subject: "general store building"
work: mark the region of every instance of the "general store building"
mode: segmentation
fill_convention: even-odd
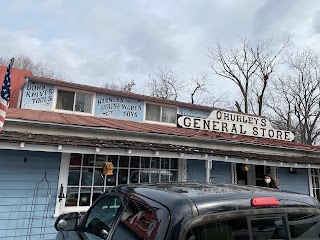
[[[56,233],[53,227],[55,217],[64,212],[74,211],[85,212],[96,198],[108,188],[119,184],[170,181],[184,181],[241,184],[261,186],[264,174],[271,174],[278,182],[280,189],[306,194],[320,198],[319,188],[320,148],[316,146],[305,145],[294,142],[294,133],[273,129],[268,119],[261,117],[241,114],[223,109],[218,109],[124,92],[33,76],[31,72],[13,69],[12,76],[12,98],[3,130],[0,135],[0,239],[53,239]],[[113,175],[105,175],[101,173],[105,162],[113,162]],[[0,67],[0,79],[4,78],[5,68]]]

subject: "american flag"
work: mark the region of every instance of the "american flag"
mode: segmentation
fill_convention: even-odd
[[[2,129],[4,124],[7,108],[9,107],[10,97],[11,84],[10,81],[11,76],[10,75],[11,69],[13,65],[14,61],[14,59],[13,57],[10,61],[10,63],[7,68],[7,72],[4,79],[1,90],[0,99],[0,132]]]

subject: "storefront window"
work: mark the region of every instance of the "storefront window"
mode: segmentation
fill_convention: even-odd
[[[320,169],[311,169],[312,186],[313,191],[313,195],[316,199],[320,200]]]
[[[90,206],[101,194],[108,187],[115,186],[121,184],[153,182],[176,181],[178,180],[178,159],[174,158],[145,157],[135,156],[111,155],[78,154],[71,154],[68,179],[67,189],[66,206],[74,207],[83,206]],[[102,175],[102,168],[105,162],[112,162],[114,166],[113,175]]]

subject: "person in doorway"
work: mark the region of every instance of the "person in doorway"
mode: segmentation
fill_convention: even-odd
[[[278,186],[275,180],[269,175],[264,175],[264,180],[262,186],[262,187],[266,187],[278,189]]]

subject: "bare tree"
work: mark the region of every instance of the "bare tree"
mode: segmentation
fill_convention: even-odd
[[[112,83],[106,83],[102,86],[109,89],[111,89],[126,92],[135,92],[134,87],[136,84],[133,79],[130,81],[123,81],[119,78],[116,85],[115,81],[112,81]]]
[[[189,84],[190,93],[191,99],[191,104],[195,104],[196,99],[195,101],[196,95],[197,95],[201,93],[207,93],[208,91],[208,81],[209,83],[208,75],[205,73],[201,73],[194,76],[193,75]]]
[[[280,79],[277,83],[278,89],[274,92],[278,94],[272,97],[276,99],[273,104],[268,104],[278,118],[280,123],[285,124],[289,129],[296,130],[296,134],[300,142],[307,144],[315,144],[320,134],[320,57],[319,53],[315,52],[307,48],[302,51],[290,56],[289,62],[290,72],[286,75],[284,79]],[[280,107],[280,103],[284,104]]]
[[[273,52],[271,46],[272,40],[266,41],[261,41],[256,44],[252,44],[247,38],[240,38],[241,47],[231,47],[230,49],[224,50],[218,40],[216,41],[214,46],[208,49],[208,55],[211,60],[209,66],[213,69],[214,73],[220,76],[231,80],[237,85],[241,93],[242,99],[236,102],[235,104],[239,112],[243,112],[247,113],[252,112],[261,115],[262,113],[264,96],[271,74],[273,74],[276,68],[280,63],[279,59],[281,55],[290,43],[291,39],[290,36],[278,51]]]
[[[147,90],[151,96],[160,98],[164,99],[177,100],[178,97],[180,92],[181,92],[184,87],[182,83],[178,80],[177,76],[171,69],[167,68],[161,69],[163,68],[158,68],[158,69],[152,72],[149,76],[149,78],[147,84]]]
[[[44,61],[39,61],[37,62],[31,59],[29,56],[19,53],[14,56],[15,60],[14,68],[22,69],[31,71],[33,75],[37,76],[42,77],[57,79],[67,79],[67,75],[66,74],[61,72],[57,72],[53,65],[48,62]],[[0,65],[2,65],[6,66],[7,64],[10,60],[10,58],[2,57],[0,57]]]

